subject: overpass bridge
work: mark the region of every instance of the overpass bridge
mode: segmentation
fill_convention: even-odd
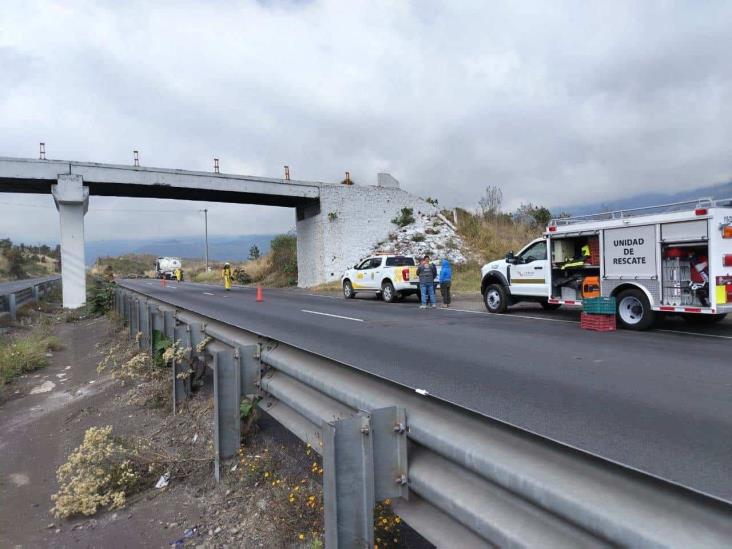
[[[206,172],[59,160],[46,160],[0,157],[0,192],[19,193],[52,194],[59,213],[64,307],[76,308],[83,305],[86,299],[84,238],[84,222],[89,195],[203,201],[287,207],[295,208],[298,251],[298,286],[311,286],[334,279],[379,241],[385,239],[392,227],[390,220],[404,207],[410,207],[417,211],[433,213],[434,207],[400,189],[397,181],[387,174],[379,174],[377,186],[344,185]]]

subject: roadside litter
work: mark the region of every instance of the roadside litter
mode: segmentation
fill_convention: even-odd
[[[171,473],[167,472],[163,475],[161,475],[155,486],[156,489],[161,489],[167,487],[169,483],[170,478],[170,474]]]

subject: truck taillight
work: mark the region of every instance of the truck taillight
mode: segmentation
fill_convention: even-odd
[[[546,229],[550,232],[556,232],[557,228],[557,226],[550,226]]]
[[[723,263],[724,267],[732,267],[732,254],[727,254],[723,256]]]
[[[707,208],[699,208],[695,209],[695,215],[699,216],[703,215],[707,215],[708,211]]]
[[[726,239],[728,238],[732,238],[732,225],[727,225],[722,228],[722,237]]]
[[[410,272],[409,268],[404,268],[402,271],[402,276],[404,281],[409,281],[410,277]]]

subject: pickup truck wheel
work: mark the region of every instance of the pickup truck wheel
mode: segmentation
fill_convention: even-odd
[[[654,324],[656,317],[644,292],[636,289],[630,289],[621,292],[617,297],[617,317],[621,326],[624,328],[639,331],[648,329]]]
[[[544,300],[540,302],[541,306],[544,310],[551,311],[559,309],[562,305],[563,304],[555,303],[550,303]]]
[[[343,294],[346,299],[350,299],[354,298],[356,294],[353,289],[352,283],[348,280],[346,280],[343,284]]]
[[[508,304],[508,295],[504,286],[499,284],[491,284],[486,289],[484,296],[484,303],[488,311],[492,313],[500,314],[506,311]]]
[[[394,302],[396,298],[396,292],[393,285],[390,281],[387,281],[382,284],[381,290],[381,294],[382,298],[385,302],[390,303]]]

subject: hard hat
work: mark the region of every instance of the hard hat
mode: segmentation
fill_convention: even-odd
[[[223,265],[226,266],[230,266],[230,263],[227,262]]]

